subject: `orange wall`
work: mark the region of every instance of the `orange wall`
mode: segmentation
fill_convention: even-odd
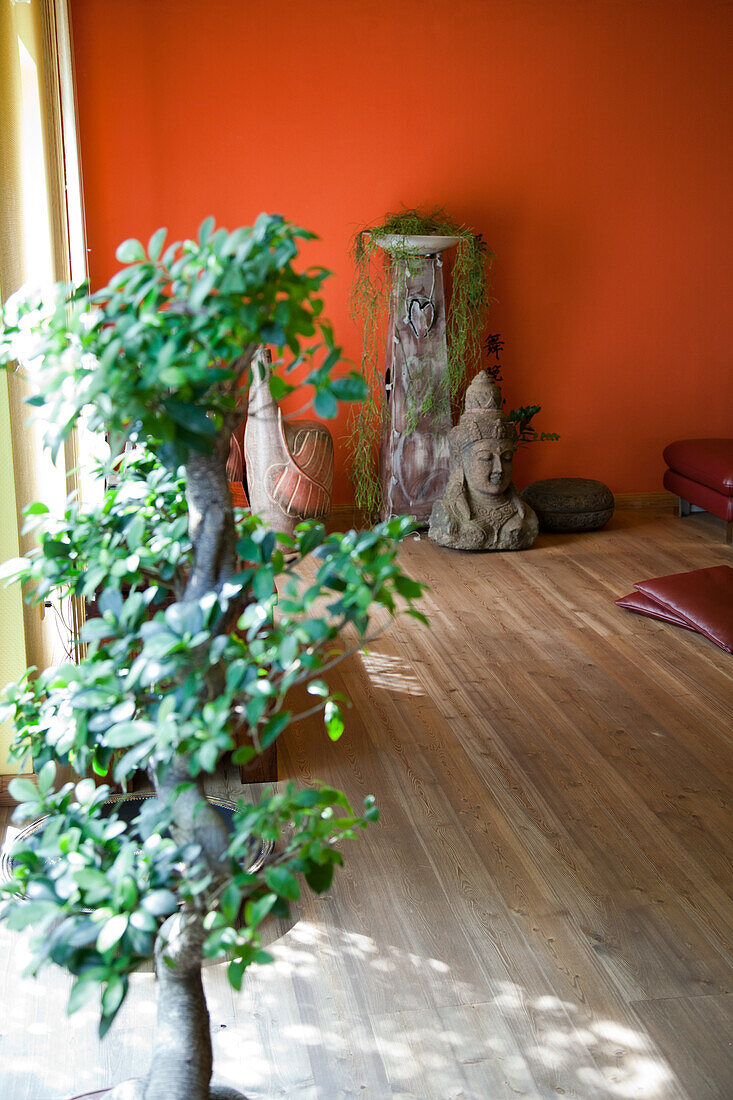
[[[716,0],[152,0],[72,0],[89,248],[93,282],[105,280],[114,269],[114,245],[128,235],[144,237],[162,223],[176,236],[188,235],[209,212],[227,227],[250,222],[262,208],[280,212],[321,234],[306,255],[336,272],[328,291],[328,308],[347,355],[358,360],[361,345],[347,306],[352,269],[346,245],[353,229],[398,206],[442,204],[483,234],[498,256],[491,330],[505,336],[505,393],[510,404],[542,402],[541,427],[562,433],[562,442],[531,447],[520,458],[518,480],[565,475],[601,477],[618,493],[661,489],[662,447],[676,437],[733,434],[731,298],[731,38],[733,6]],[[336,502],[347,501],[350,489],[341,464],[337,472]]]

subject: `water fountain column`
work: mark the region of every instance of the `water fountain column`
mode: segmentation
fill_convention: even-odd
[[[385,410],[380,441],[380,479],[383,502],[381,519],[400,514],[414,515],[420,527],[427,526],[433,505],[445,490],[449,468],[448,435],[451,428],[451,419],[446,332],[446,308],[443,275],[443,252],[458,243],[459,238],[451,236],[409,236],[397,234],[380,239],[380,243],[390,255],[390,303],[385,364]]]

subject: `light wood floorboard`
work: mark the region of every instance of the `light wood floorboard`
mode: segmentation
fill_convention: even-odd
[[[733,561],[716,520],[702,514],[679,520],[670,509],[620,509],[606,530],[586,535],[542,536],[527,554],[469,555],[438,549],[425,538],[407,541],[402,555],[411,575],[429,581],[430,631],[406,619],[334,672],[334,681],[354,702],[343,739],[334,747],[314,721],[290,729],[281,746],[281,777],[305,784],[321,780],[342,787],[355,802],[374,792],[382,809],[382,823],[345,851],[346,865],[326,898],[305,897],[295,921],[273,946],[274,966],[253,969],[240,995],[229,990],[222,966],[206,969],[219,1075],[255,1099],[502,1100],[506,1097],[645,1098],[652,1100],[726,1100],[733,1095],[732,833],[733,658],[692,633],[623,612],[612,603],[643,578]],[[102,1045],[95,1038],[93,1009],[67,1019],[62,1011],[69,982],[58,972],[22,981],[24,942],[3,932],[0,966],[3,1100],[58,1100],[145,1070],[153,1013],[151,975],[137,975],[118,1023]]]

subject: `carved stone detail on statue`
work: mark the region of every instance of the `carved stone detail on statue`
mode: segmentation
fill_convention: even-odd
[[[449,438],[451,459],[450,473],[444,496],[433,506],[428,537],[441,545],[462,550],[516,550],[530,548],[538,534],[538,520],[534,512],[519,495],[512,481],[512,462],[517,443],[515,426],[503,412],[501,390],[485,370],[472,381],[466,393],[465,410],[458,425],[451,430]]]

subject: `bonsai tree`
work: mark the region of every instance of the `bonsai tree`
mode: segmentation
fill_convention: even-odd
[[[34,503],[25,512],[38,537],[37,550],[4,570],[37,602],[54,593],[90,601],[76,662],[26,675],[5,691],[5,710],[16,726],[15,757],[34,760],[38,782],[18,778],[11,783],[18,822],[48,814],[46,825],[14,849],[15,874],[1,913],[11,929],[34,928],[34,970],[50,960],[73,973],[69,1012],[101,993],[100,1036],[108,1030],[127,993],[129,974],[152,957],[157,977],[158,1023],[148,1077],[111,1090],[110,1097],[181,1100],[239,1096],[211,1086],[212,1052],[201,974],[202,958],[227,959],[229,983],[238,990],[248,965],[270,961],[260,945],[260,929],[268,914],[286,916],[304,881],[317,893],[327,889],[342,858],[337,846],[378,818],[372,798],[356,813],[341,792],[330,788],[268,790],[256,805],[240,801],[230,830],[204,795],[203,781],[227,755],[240,764],[271,745],[291,722],[322,711],[328,736],[337,740],[344,727],[341,702],[323,677],[327,670],[397,613],[416,615],[421,586],[404,575],[395,558],[409,521],[395,520],[368,532],[327,535],[319,524],[303,524],[290,539],[265,529],[255,515],[233,510],[225,470],[239,387],[247,382],[254,353],[265,342],[283,354],[270,386],[278,399],[295,386],[288,372],[299,365],[319,415],[333,416],[339,400],[361,399],[365,390],[358,376],[332,374],[340,355],[321,316],[323,270],[295,270],[298,240],[311,236],[277,216],[261,216],[252,228],[215,231],[212,218],[203,223],[198,238],[164,247],[165,230],[156,231],[147,246],[129,239],[117,249],[122,270],[97,294],[68,287],[14,294],[0,314],[0,363],[25,362],[37,386],[32,400],[47,421],[46,442],[55,454],[82,414],[91,430],[107,433],[112,456],[98,472],[107,480],[102,503],[92,506],[70,497],[60,518]],[[156,793],[128,828],[108,803],[109,789],[89,773],[126,785],[145,768]],[[80,781],[56,786],[57,764],[72,765]],[[290,700],[295,686],[305,685],[312,701],[294,712]],[[252,859],[264,842],[274,842],[274,852],[257,871]],[[302,352],[303,342],[321,336],[317,348]]]

